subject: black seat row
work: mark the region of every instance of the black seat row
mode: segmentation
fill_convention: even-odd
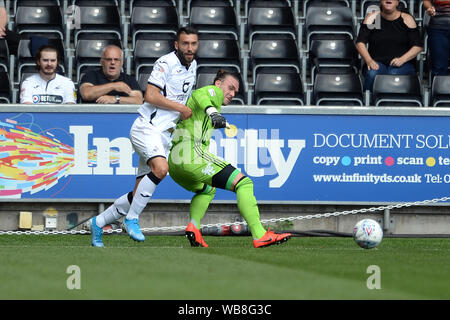
[[[260,69],[257,74],[252,96],[249,96],[244,83],[240,77],[240,90],[231,104],[236,104],[300,106],[307,105],[306,94],[299,74],[288,68],[279,68],[265,67]],[[365,100],[359,75],[352,73],[347,74],[318,74],[315,80],[312,94],[311,105],[324,106],[365,106]],[[423,87],[417,76],[408,76],[378,75],[375,80],[372,99],[370,106],[424,106]],[[450,76],[436,76],[433,81],[430,100],[424,103],[434,107],[450,107]],[[0,103],[15,103],[9,75],[6,71],[0,71]],[[197,87],[211,84],[218,68],[214,67],[202,67],[198,69]],[[140,82],[144,90],[149,74],[142,73]]]
[[[127,46],[125,30],[128,26],[125,22],[126,16],[122,15],[116,0],[65,0],[70,2],[71,6],[63,10],[60,5],[55,5],[60,0],[46,0],[42,1],[28,0],[22,0],[15,4],[14,26],[18,33],[45,32],[56,34],[61,38],[72,37],[75,45],[81,34],[90,32],[113,33]],[[250,47],[254,36],[261,33],[288,34],[297,40],[298,32],[298,24],[293,11],[286,1],[255,1],[245,2],[248,7],[248,16],[242,29],[240,25],[241,21],[232,1],[216,1],[197,0],[188,2],[190,15],[183,24],[191,24],[203,33],[230,34],[237,40],[248,39]],[[139,0],[131,2],[128,34],[132,37],[132,50],[137,38],[143,33],[175,33],[178,26],[182,24],[180,15],[174,1],[148,1]],[[354,25],[346,25],[352,22],[352,12],[350,8],[340,6],[331,8],[321,7],[311,7],[306,17],[306,37],[310,37],[312,32],[323,32],[317,29],[326,26],[341,24],[343,29],[354,29]],[[67,44],[70,39],[65,39]]]

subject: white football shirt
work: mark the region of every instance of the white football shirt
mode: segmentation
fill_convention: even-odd
[[[23,81],[20,92],[20,103],[30,102],[34,104],[57,104],[76,103],[76,93],[74,83],[68,78],[58,74],[56,74],[55,78],[47,82],[46,80],[42,79],[39,73],[30,76]]]
[[[174,51],[161,57],[156,61],[151,74],[148,79],[148,83],[157,87],[161,90],[161,94],[170,100],[186,105],[187,101],[191,94],[195,84],[196,76],[197,63],[194,59],[188,68],[182,64]],[[161,131],[164,131],[175,127],[180,114],[178,111],[163,109],[146,102],[138,109],[138,113],[146,119]]]

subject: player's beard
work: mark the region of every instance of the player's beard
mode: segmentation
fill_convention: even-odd
[[[190,65],[194,59],[195,55],[191,53],[192,55],[192,57],[189,62],[189,59],[188,61],[185,55],[186,53],[179,51],[177,51],[177,55],[180,61],[183,65]]]

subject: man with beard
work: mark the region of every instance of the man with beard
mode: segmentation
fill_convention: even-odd
[[[124,216],[123,226],[133,240],[140,242],[146,240],[140,229],[139,222],[139,215],[144,209],[155,190],[157,186],[167,174],[168,170],[167,156],[171,147],[172,135],[178,121],[191,117],[192,111],[186,104],[195,84],[197,63],[194,58],[198,48],[198,34],[196,30],[190,27],[183,27],[178,30],[174,45],[176,50],[163,56],[156,61],[151,74],[149,78],[145,94],[145,102],[138,110],[139,115],[133,124],[130,133],[130,139],[134,149],[139,155],[139,163],[135,187],[133,191],[122,195],[109,207],[99,215],[91,219],[90,223],[92,235],[92,246],[103,247],[102,236],[102,228]]]
[[[56,47],[49,45],[44,45],[39,48],[36,54],[36,68],[38,72],[37,74],[33,74],[23,81],[20,92],[20,104],[72,104],[76,103],[76,93],[74,83],[68,78],[58,74],[56,72],[59,62],[58,51]]]
[[[79,91],[82,103],[115,104],[142,104],[143,100],[143,96],[138,83],[135,78],[121,71],[124,62],[122,49],[114,45],[108,45],[103,51],[100,62],[101,68],[87,72],[81,79]]]

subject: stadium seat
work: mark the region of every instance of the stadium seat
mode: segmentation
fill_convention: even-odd
[[[159,33],[176,35],[179,23],[179,18],[177,9],[172,2],[164,1],[135,1],[132,10],[130,28],[130,32],[133,42],[131,47],[135,48],[136,40],[139,36],[150,33],[152,34]]]
[[[23,81],[24,81],[30,76],[38,73],[36,69],[30,66],[26,66],[22,69],[21,78],[19,84],[19,88],[20,88]],[[61,74],[61,69],[57,70],[57,73]]]
[[[249,3],[248,14],[248,40],[249,48],[251,49],[255,35],[260,34],[287,34],[295,40],[297,39],[297,27],[291,7],[287,6],[284,1],[253,1]]]
[[[351,8],[344,6],[323,7],[319,6],[312,6],[307,9],[305,24],[306,46],[306,51],[309,52],[312,39],[354,39],[355,35],[355,28],[353,16]]]
[[[350,1],[352,0],[303,0],[303,8],[302,10],[303,14],[300,18],[303,23],[306,17],[306,12],[308,11],[309,7],[316,6],[314,7],[335,6],[341,6],[350,7]]]
[[[142,91],[145,92],[148,82],[148,80],[153,68],[153,66],[149,67],[144,67],[141,69],[137,79],[139,85]]]
[[[199,34],[199,48],[197,52],[196,59],[198,67],[206,66],[234,68],[239,74],[241,70],[240,51],[238,45],[238,41],[232,36],[224,34],[211,34],[206,33],[202,34]]]
[[[197,29],[199,33],[205,33],[232,34],[235,40],[239,40],[238,21],[234,7],[230,5],[230,2],[225,0],[219,1],[213,1],[197,0],[192,2],[190,11],[189,24],[193,27]]]
[[[155,5],[156,7],[161,6],[172,6],[176,7],[177,5],[176,0],[131,0],[127,1],[129,4],[129,9],[131,14],[135,6],[146,6]]]
[[[0,71],[0,103],[12,103],[12,91],[11,84],[8,72]]]
[[[100,59],[104,48],[109,45],[115,45],[121,47],[121,43],[115,36],[110,34],[106,34],[99,38],[97,34],[89,34],[91,35],[86,35],[81,39],[79,39],[76,45],[75,54],[76,82],[79,83],[82,74],[87,68],[98,67],[100,66]]]
[[[10,1],[13,5],[12,9],[14,14],[15,15],[19,6],[35,6],[33,7],[40,6],[57,6],[61,7],[62,3],[65,0],[13,0],[15,1]]]
[[[193,6],[195,6],[197,2],[203,2],[206,0],[186,0],[188,1],[183,1],[181,2],[185,3],[185,7],[187,15],[185,18],[189,18],[191,15],[191,11]],[[210,3],[210,5],[216,5],[218,4],[222,6],[234,6],[234,2],[236,1],[230,0],[210,0],[212,1],[207,0],[205,1]],[[181,8],[183,7],[179,7],[179,10],[183,9]]]
[[[95,33],[101,36],[108,34],[114,35],[117,39],[122,40],[122,26],[119,9],[115,2],[106,0],[100,1],[79,0],[74,2],[80,9],[80,29],[74,29],[74,43],[77,43],[80,36],[87,33]]]
[[[219,69],[223,69],[219,67],[203,67],[198,68],[197,72],[196,89],[207,85],[212,85],[215,77]],[[239,104],[240,105],[246,105],[247,101],[245,86],[244,82],[240,74],[233,69],[222,68],[230,72],[234,72],[238,76],[239,80],[239,90],[230,104],[233,105]]]
[[[174,50],[174,43],[176,36],[172,34],[161,34],[157,33],[155,34],[144,34],[137,39],[134,51],[133,60],[134,58],[134,67],[136,78],[138,81],[141,68],[152,67],[158,58]]]
[[[253,102],[257,105],[290,105],[299,106],[304,105],[304,98],[303,85],[301,79],[300,74],[294,71],[290,68],[281,68],[266,67],[260,69],[257,74],[254,89],[254,97]]]
[[[311,79],[313,84],[316,73],[345,73],[358,72],[358,53],[352,40],[348,39],[338,39],[334,40],[324,39],[316,39],[311,41],[311,47],[309,55],[310,69]],[[306,70],[302,70],[304,73]]]
[[[304,7],[306,10],[310,7],[312,6],[316,6],[329,7],[330,5],[337,6],[345,6],[350,7],[350,1],[348,0],[304,0]]]
[[[34,48],[33,42],[36,40],[38,42],[39,46],[43,43],[47,43],[54,46],[58,49],[59,55],[59,64],[58,73],[64,74],[67,69],[67,62],[65,56],[65,50],[63,40],[58,37],[50,38],[46,38],[44,34],[28,34],[26,38],[20,40],[18,48],[17,65],[18,83],[20,83],[24,80],[22,75],[25,73],[36,73],[35,65],[36,65],[35,59],[35,55],[38,47]]]
[[[417,75],[377,75],[374,80],[373,93],[373,105],[378,106],[423,106],[422,99],[422,85]]]
[[[287,0],[243,0],[245,1],[241,1],[240,8],[243,6],[244,8],[243,7],[244,12],[238,14],[239,17],[244,19],[244,21],[246,21],[245,19],[248,19],[249,7],[254,7],[260,5],[268,7],[292,7],[294,11],[295,1]],[[240,1],[236,1],[236,9],[238,9],[238,2]],[[296,11],[299,11],[298,7]]]
[[[9,60],[10,62],[9,55],[9,49],[7,44],[6,39],[2,38],[4,39],[0,39],[0,68],[4,70],[2,71],[8,71],[9,69]]]
[[[298,73],[300,73],[301,65],[298,51],[296,41],[286,34],[272,35],[264,35],[260,34],[255,36],[253,45],[250,51],[250,67],[252,71],[253,80],[257,79],[256,78],[257,69],[261,67],[266,67],[270,66],[275,67],[289,67],[294,69]]]
[[[433,80],[431,94],[431,105],[434,107],[450,107],[450,75],[445,76],[435,76]]]
[[[64,39],[64,33],[62,13],[61,8],[57,5],[55,5],[55,1],[23,1],[17,6],[17,10],[15,16],[15,26],[16,30],[19,34],[30,33],[45,33],[56,34],[60,39]]]
[[[353,73],[349,73],[347,74],[318,74],[315,78],[313,90],[313,103],[318,106],[320,105],[347,106],[364,106],[364,100],[361,80],[359,74]]]

